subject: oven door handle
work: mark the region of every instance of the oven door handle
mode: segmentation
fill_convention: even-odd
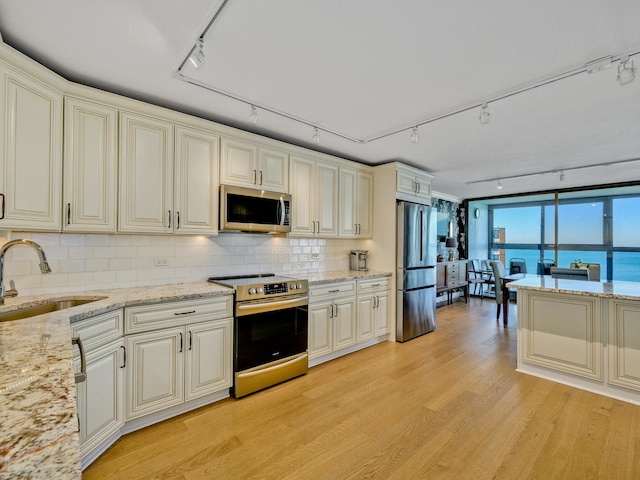
[[[236,316],[243,316],[291,308],[307,306],[309,300],[308,295],[301,296],[291,299],[275,301],[268,301],[256,303],[236,304]]]

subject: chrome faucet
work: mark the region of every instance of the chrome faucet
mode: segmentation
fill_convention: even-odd
[[[52,271],[47,261],[45,253],[41,246],[35,242],[27,239],[15,239],[4,244],[0,249],[0,304],[4,304],[4,298],[7,296],[17,296],[18,292],[12,287],[11,291],[6,291],[3,281],[4,265],[4,258],[6,251],[15,245],[28,245],[35,249],[40,259],[40,269],[42,274],[49,273]]]

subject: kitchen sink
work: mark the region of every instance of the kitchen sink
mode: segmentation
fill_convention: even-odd
[[[5,321],[18,320],[66,309],[108,298],[103,296],[104,297],[74,298],[49,302],[4,312],[0,312],[0,322]]]

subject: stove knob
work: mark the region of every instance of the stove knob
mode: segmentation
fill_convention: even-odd
[[[255,288],[250,288],[248,291],[248,293],[252,295],[255,294],[257,293],[255,292],[257,292]]]
[[[263,293],[263,289],[262,287],[258,287],[257,289],[257,293],[261,294]]]
[[[298,289],[302,289],[303,288],[301,283],[298,283],[297,286]]]
[[[296,284],[290,284],[290,288],[291,290],[295,290],[297,288]]]

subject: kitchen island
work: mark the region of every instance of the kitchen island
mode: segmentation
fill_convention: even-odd
[[[507,284],[509,288],[518,288],[517,367],[518,371],[640,405],[640,283],[619,281],[607,282],[574,281],[544,277],[530,277]]]

